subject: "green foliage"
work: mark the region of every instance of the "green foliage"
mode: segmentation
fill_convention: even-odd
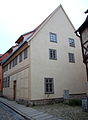
[[[82,101],[79,99],[70,99],[69,101],[69,105],[72,106],[81,106],[82,105]]]

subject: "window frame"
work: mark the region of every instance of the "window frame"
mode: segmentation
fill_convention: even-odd
[[[8,78],[7,87],[10,87],[10,76],[8,76],[7,80]]]
[[[11,61],[9,64],[9,69],[11,69]]]
[[[22,51],[19,55],[19,63],[22,62],[23,58],[22,55],[23,57],[23,53]]]
[[[68,53],[69,61],[71,63],[75,63],[75,54],[73,53]]]
[[[71,47],[75,47],[75,40],[72,38],[68,38],[70,48]]]
[[[49,58],[50,60],[57,60],[57,50],[56,49],[49,49]],[[55,54],[54,53],[55,52]],[[53,54],[51,55],[51,54]],[[52,53],[51,53],[52,52]],[[52,57],[51,57],[52,56]]]
[[[3,88],[11,87],[10,86],[10,76],[6,76],[8,77],[4,77],[3,84]]]
[[[54,79],[52,78],[44,78],[44,82],[45,94],[54,94]],[[48,80],[48,82],[45,81]],[[48,89],[47,87],[48,84]],[[51,79],[51,83],[50,81]],[[51,86],[52,86],[52,87],[51,88]],[[52,89],[52,90],[51,91],[51,89]],[[47,92],[47,90],[48,90],[48,91]]]
[[[15,65],[14,63],[15,59],[13,59],[12,62],[12,67],[16,66]]]
[[[15,67],[18,63],[18,56],[16,56],[14,60],[14,65]]]
[[[25,60],[28,56],[28,48],[24,49],[24,58]]]
[[[58,43],[57,42],[57,34],[55,33],[50,32],[49,34],[50,36],[50,42]]]

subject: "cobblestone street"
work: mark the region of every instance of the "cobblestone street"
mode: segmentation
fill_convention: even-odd
[[[12,110],[6,106],[1,103],[0,104],[0,120],[25,120],[25,119]]]
[[[34,106],[33,108],[43,112],[48,113],[54,116],[54,117],[61,118],[63,120],[88,120],[88,113],[87,112],[83,112],[81,107],[74,106],[76,107],[72,106],[65,105],[61,103],[58,104],[49,105],[39,106]]]

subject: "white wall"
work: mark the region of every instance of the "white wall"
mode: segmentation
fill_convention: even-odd
[[[24,59],[26,60],[21,60],[23,61],[19,63],[19,58],[18,60],[18,64],[10,69],[3,74],[7,74],[5,75],[10,76],[10,87],[4,88],[3,89],[3,95],[13,99],[13,84],[16,79],[16,99],[27,99],[25,100],[30,99],[30,94],[31,96],[30,89],[30,77],[31,79],[30,72],[30,68],[31,70],[30,63],[30,50],[28,47],[28,58]]]
[[[51,98],[55,98],[62,97],[63,95],[63,90],[68,90],[73,94],[79,93],[83,93],[85,92],[85,88],[86,76],[85,67],[82,60],[82,55],[81,50],[80,41],[76,36],[74,33],[74,29],[71,25],[69,21],[65,15],[62,9],[60,8],[56,13],[44,26],[39,32],[29,43],[30,46],[28,58],[11,69],[12,70],[7,71],[7,74],[10,75],[10,87],[8,88],[4,88],[3,91],[4,95],[9,97],[12,98],[13,96],[13,81],[16,80],[17,80],[16,96],[17,99],[26,99],[33,100]],[[45,96],[44,85],[44,79],[45,77],[49,77],[54,78],[54,94],[46,95]],[[50,47],[52,49],[56,49],[57,51],[57,60],[50,60],[49,57],[49,51]],[[57,34],[57,43],[50,42],[49,32],[52,32]],[[75,54],[75,63],[69,63],[68,54],[70,52]],[[75,41],[75,48],[73,47],[69,47],[68,37],[69,39],[69,37],[73,38]]]
[[[86,77],[85,67],[82,61],[82,55],[81,50],[80,41],[76,36],[74,33],[74,30],[64,13],[61,8],[56,13],[50,20],[32,40],[30,50],[31,48],[31,99],[38,99],[55,98],[62,97],[63,95],[63,90],[69,90],[71,94],[82,93],[86,92],[85,91],[85,87]],[[45,77],[49,77],[54,78],[54,94],[49,95],[45,95],[44,92],[44,79]],[[49,57],[49,48],[58,50],[57,51],[57,60],[50,60]],[[52,32],[57,34],[57,43],[50,42],[49,36],[49,32]],[[68,54],[70,52],[75,54],[75,63],[69,63]],[[69,39],[69,37],[73,38],[75,41],[75,48],[71,47],[69,47],[68,37]]]

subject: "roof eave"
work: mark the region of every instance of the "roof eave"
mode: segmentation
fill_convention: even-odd
[[[78,31],[80,35],[85,29],[86,28],[88,27],[88,15],[86,19],[84,22],[78,29],[79,30],[74,31],[77,33]]]
[[[12,57],[12,55],[16,53],[26,42],[27,44],[27,41],[26,41],[20,46],[19,47],[19,48],[13,52],[13,53],[8,56],[8,58],[4,61],[2,61],[2,65],[8,61],[6,60],[9,60],[10,57]]]

